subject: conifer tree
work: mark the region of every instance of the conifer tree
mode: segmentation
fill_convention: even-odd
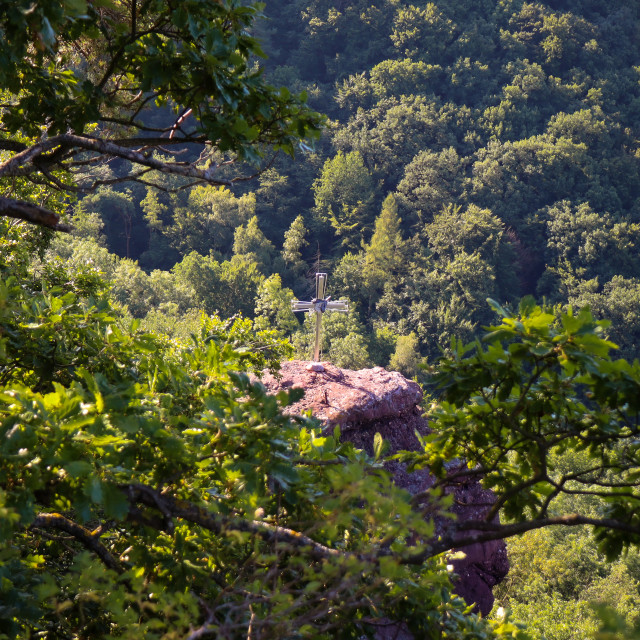
[[[397,203],[393,194],[389,194],[384,201],[381,213],[376,220],[374,232],[370,244],[366,246],[365,257],[365,284],[372,290],[381,290],[385,281],[401,267],[403,250],[403,241],[400,228],[401,220],[398,214]]]
[[[305,237],[307,232],[302,215],[298,215],[284,235],[284,240],[281,255],[286,265],[295,272],[299,272],[306,266],[302,257],[302,250],[308,243]]]

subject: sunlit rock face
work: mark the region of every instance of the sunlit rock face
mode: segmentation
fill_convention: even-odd
[[[429,433],[428,421],[422,416],[420,405],[422,394],[420,387],[397,372],[391,372],[379,367],[355,371],[342,369],[323,362],[324,371],[309,371],[307,362],[289,361],[283,363],[279,378],[264,372],[261,380],[269,392],[276,393],[284,389],[303,388],[306,394],[300,401],[287,407],[286,411],[291,414],[300,414],[309,409],[330,431],[338,424],[341,428],[341,437],[372,454],[374,437],[377,431],[390,444],[389,454],[402,450],[418,450],[419,444],[416,433],[425,435]],[[491,588],[502,581],[508,572],[506,545],[502,540],[477,544],[463,548],[466,558],[454,561],[455,572],[460,576],[456,584],[456,592],[470,604],[474,603],[483,615],[489,614],[494,600]],[[479,520],[494,502],[494,495],[481,487],[476,478],[464,484],[456,484],[451,490],[454,494],[454,504],[452,508],[460,520]],[[403,463],[393,461],[386,464],[396,483],[413,494],[426,490],[433,484],[434,478],[425,470],[408,473]],[[444,520],[435,522],[437,529],[448,525]]]

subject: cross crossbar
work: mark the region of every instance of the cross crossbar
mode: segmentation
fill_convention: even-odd
[[[327,311],[348,312],[348,302],[340,300],[332,301],[331,296],[325,297],[327,273],[316,273],[316,297],[312,300],[308,302],[304,301],[292,300],[291,307],[293,312],[306,312],[316,315],[315,344],[314,347],[314,362],[318,362],[319,358],[321,325],[322,314]]]

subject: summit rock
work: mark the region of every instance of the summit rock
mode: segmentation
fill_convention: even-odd
[[[420,386],[398,373],[379,367],[354,371],[339,368],[323,361],[324,371],[309,371],[307,361],[288,361],[283,363],[278,376],[265,371],[260,379],[268,392],[275,394],[282,390],[297,388],[303,389],[305,393],[302,399],[286,408],[287,413],[298,416],[309,410],[323,425],[326,431],[332,431],[335,426],[340,426],[342,440],[350,441],[372,455],[375,434],[379,433],[389,444],[390,455],[402,450],[415,451],[420,447],[417,434],[424,436],[431,432],[420,405],[423,396]],[[465,558],[453,561],[455,571],[459,577],[455,585],[455,591],[484,615],[489,614],[494,600],[491,588],[504,579],[509,569],[505,543],[501,540],[464,547]],[[476,479],[452,488],[454,503],[451,509],[461,521],[478,520],[489,509],[494,500],[493,493],[482,488]],[[408,473],[403,463],[390,461],[384,465],[393,476],[394,482],[414,495],[427,489],[435,482],[427,469]],[[436,531],[447,523],[436,521]]]

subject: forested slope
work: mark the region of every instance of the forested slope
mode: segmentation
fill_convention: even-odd
[[[181,317],[190,308],[269,315],[283,300],[280,287],[290,287],[298,297],[310,294],[304,278],[317,260],[330,272],[331,293],[350,297],[359,315],[347,326],[328,326],[324,350],[343,365],[387,364],[395,349],[411,344],[432,361],[453,335],[467,339],[492,318],[484,301],[489,296],[507,303],[529,293],[553,303],[589,304],[598,315],[613,319],[611,335],[628,358],[637,355],[640,330],[634,311],[640,302],[640,262],[637,249],[640,215],[638,128],[640,120],[640,54],[637,48],[638,2],[396,2],[272,2],[265,7],[269,20],[259,23],[256,34],[264,40],[269,80],[307,92],[311,106],[330,115],[329,129],[315,150],[303,151],[295,163],[280,155],[254,180],[227,188],[200,187],[171,194],[136,185],[103,187],[83,199],[73,215],[80,241],[55,245],[63,256],[82,263],[88,251],[115,283],[116,293],[137,317],[151,313],[157,326],[168,313]],[[104,245],[109,252],[138,261],[139,266],[87,248],[88,240]],[[283,331],[297,327],[284,311],[278,312]],[[180,180],[172,177],[166,188],[179,188]],[[116,173],[128,170],[121,164],[109,168]]]
[[[596,315],[612,319],[609,335],[626,358],[638,357],[640,346],[640,146],[640,51],[637,46],[640,2],[571,0],[552,2],[441,0],[437,2],[271,0],[255,34],[263,40],[269,81],[307,92],[310,106],[330,116],[328,130],[313,150],[302,146],[295,161],[279,154],[256,179],[227,188],[202,187],[168,193],[137,185],[104,187],[82,199],[72,213],[76,237],[55,240],[52,250],[84,273],[88,263],[99,268],[113,283],[113,294],[148,328],[183,336],[196,328],[199,308],[226,317],[237,313],[256,318],[258,328],[276,327],[293,338],[299,357],[309,357],[309,335],[288,310],[290,298],[311,296],[310,274],[318,267],[329,271],[329,293],[350,299],[356,312],[347,317],[325,317],[324,354],[338,364],[355,368],[379,363],[416,376],[419,361],[433,362],[453,336],[468,340],[493,319],[486,297],[510,303],[529,293],[552,304],[590,305]],[[587,603],[592,600],[618,601],[621,614],[635,620],[639,575],[636,556],[609,566],[582,534],[567,536],[539,533],[511,543],[512,575],[497,595],[537,632],[558,639],[583,637],[598,626]],[[180,179],[158,177],[168,190],[180,188]],[[117,175],[129,169],[122,163],[105,170]],[[545,567],[537,550],[541,544],[550,563]]]

